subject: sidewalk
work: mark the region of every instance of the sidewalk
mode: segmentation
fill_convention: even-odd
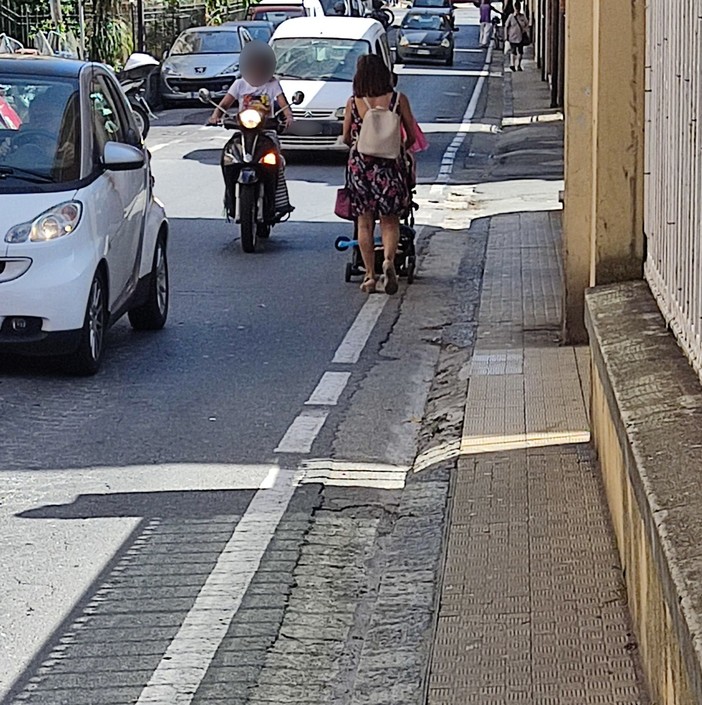
[[[460,460],[452,481],[447,550],[428,695],[429,705],[571,705],[648,702],[638,676],[635,638],[631,632],[624,589],[596,463],[590,448],[587,411],[589,363],[588,349],[559,346],[562,287],[561,258],[561,214],[558,210],[532,212],[528,201],[519,211],[490,218],[486,264],[480,303],[477,341],[470,371]],[[540,82],[537,69],[529,62],[524,73],[505,76],[507,125],[498,139],[497,155],[519,165],[525,179],[538,179],[543,154],[538,145],[540,138],[552,139],[563,124],[556,122],[534,122],[536,129],[529,133],[531,118],[548,106],[548,87]]]

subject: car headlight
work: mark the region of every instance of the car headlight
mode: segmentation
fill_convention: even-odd
[[[444,38],[441,42],[441,46],[445,48],[449,48],[450,46],[450,41],[448,38]]]
[[[239,70],[239,62],[232,64],[218,73],[217,75],[228,75],[237,74]]]
[[[42,242],[53,240],[72,233],[79,224],[82,213],[82,204],[77,201],[70,201],[58,205],[44,212],[31,222],[23,223],[10,228],[5,237],[5,243],[22,243],[27,241]]]
[[[241,112],[238,117],[241,125],[246,128],[251,129],[258,127],[262,121],[262,117],[259,111],[252,109],[248,109]]]
[[[337,119],[342,120],[344,119],[345,115],[346,107],[344,106],[337,109],[334,114]]]
[[[409,41],[404,35],[400,37],[399,42],[399,46],[407,46],[409,45]]]
[[[177,73],[176,69],[173,67],[169,65],[163,65],[161,69],[161,72],[165,75],[173,75]]]

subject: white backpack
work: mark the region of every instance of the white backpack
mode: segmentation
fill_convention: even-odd
[[[363,118],[356,146],[359,153],[366,156],[388,159],[397,159],[401,153],[401,118],[397,110],[399,102],[399,94],[394,94],[391,100],[390,108],[372,107],[366,98],[362,98],[368,109]]]

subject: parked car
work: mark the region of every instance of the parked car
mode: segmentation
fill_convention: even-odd
[[[453,0],[413,0],[411,10],[432,9],[442,13],[448,16],[451,22],[451,26],[455,28],[455,14]]]
[[[379,22],[366,18],[338,17],[311,17],[291,20],[281,25],[270,40],[277,59],[277,73],[286,96],[290,99],[298,92],[302,94],[302,102],[292,109],[296,119],[293,127],[281,136],[282,147],[287,150],[298,149],[347,150],[341,138],[346,101],[352,93],[352,84],[359,56],[371,53],[380,55],[391,70],[393,61],[386,33]]]
[[[239,57],[243,45],[251,40],[251,36],[245,27],[225,24],[220,26],[191,28],[181,33],[167,53],[161,68],[161,93],[163,102],[166,107],[180,102],[198,100],[198,89],[207,88],[216,99],[221,98],[239,75]]]
[[[268,21],[262,21],[245,20],[239,21],[225,22],[223,26],[231,27],[232,26],[236,26],[243,27],[248,33],[252,40],[268,43],[272,36],[275,29],[274,25]]]
[[[454,32],[449,18],[440,11],[432,10],[410,11],[405,15],[398,31],[397,42],[397,58],[399,62],[418,61],[442,61],[448,66],[452,66],[454,59]]]
[[[247,17],[253,21],[263,21],[270,22],[276,28],[289,19],[306,17],[307,15],[304,7],[300,5],[263,5],[259,4],[250,6]]]
[[[160,329],[166,322],[169,300],[167,256],[168,225],[163,207],[154,196],[149,158],[128,103],[112,71],[101,65],[60,58],[0,57],[0,91],[20,123],[0,128],[0,350],[31,354],[63,355],[77,373],[92,374],[101,366],[107,328],[126,312],[134,329]]]

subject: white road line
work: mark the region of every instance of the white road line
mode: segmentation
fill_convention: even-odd
[[[153,153],[167,147],[180,143],[184,142],[184,139],[176,139],[168,142],[161,143],[148,147],[149,151]]]
[[[458,151],[465,141],[467,130],[460,129],[445,152],[442,161],[442,166],[439,172],[436,183],[431,186],[430,194],[435,195],[441,193],[445,184],[447,183],[452,172],[456,156]],[[489,69],[492,59],[493,49],[491,45],[487,52],[485,63],[481,72],[479,72],[478,78],[469,102],[461,121],[462,124],[469,123],[474,116],[485,82],[486,78],[489,74]]]
[[[328,409],[322,410],[314,410],[310,409],[302,412],[298,415],[290,426],[277,447],[274,452],[279,453],[304,454],[309,453],[316,438],[323,426],[330,412]]]
[[[357,362],[388,300],[386,295],[375,295],[368,298],[343,340],[336,351],[332,362],[342,364],[353,364]]]
[[[304,403],[307,405],[313,405],[332,406],[336,405],[349,380],[351,372],[325,372],[320,381],[308,400]]]
[[[258,489],[177,633],[138,699],[137,705],[190,705],[237,611],[254,575],[297,486],[297,471],[281,470],[272,489]]]

